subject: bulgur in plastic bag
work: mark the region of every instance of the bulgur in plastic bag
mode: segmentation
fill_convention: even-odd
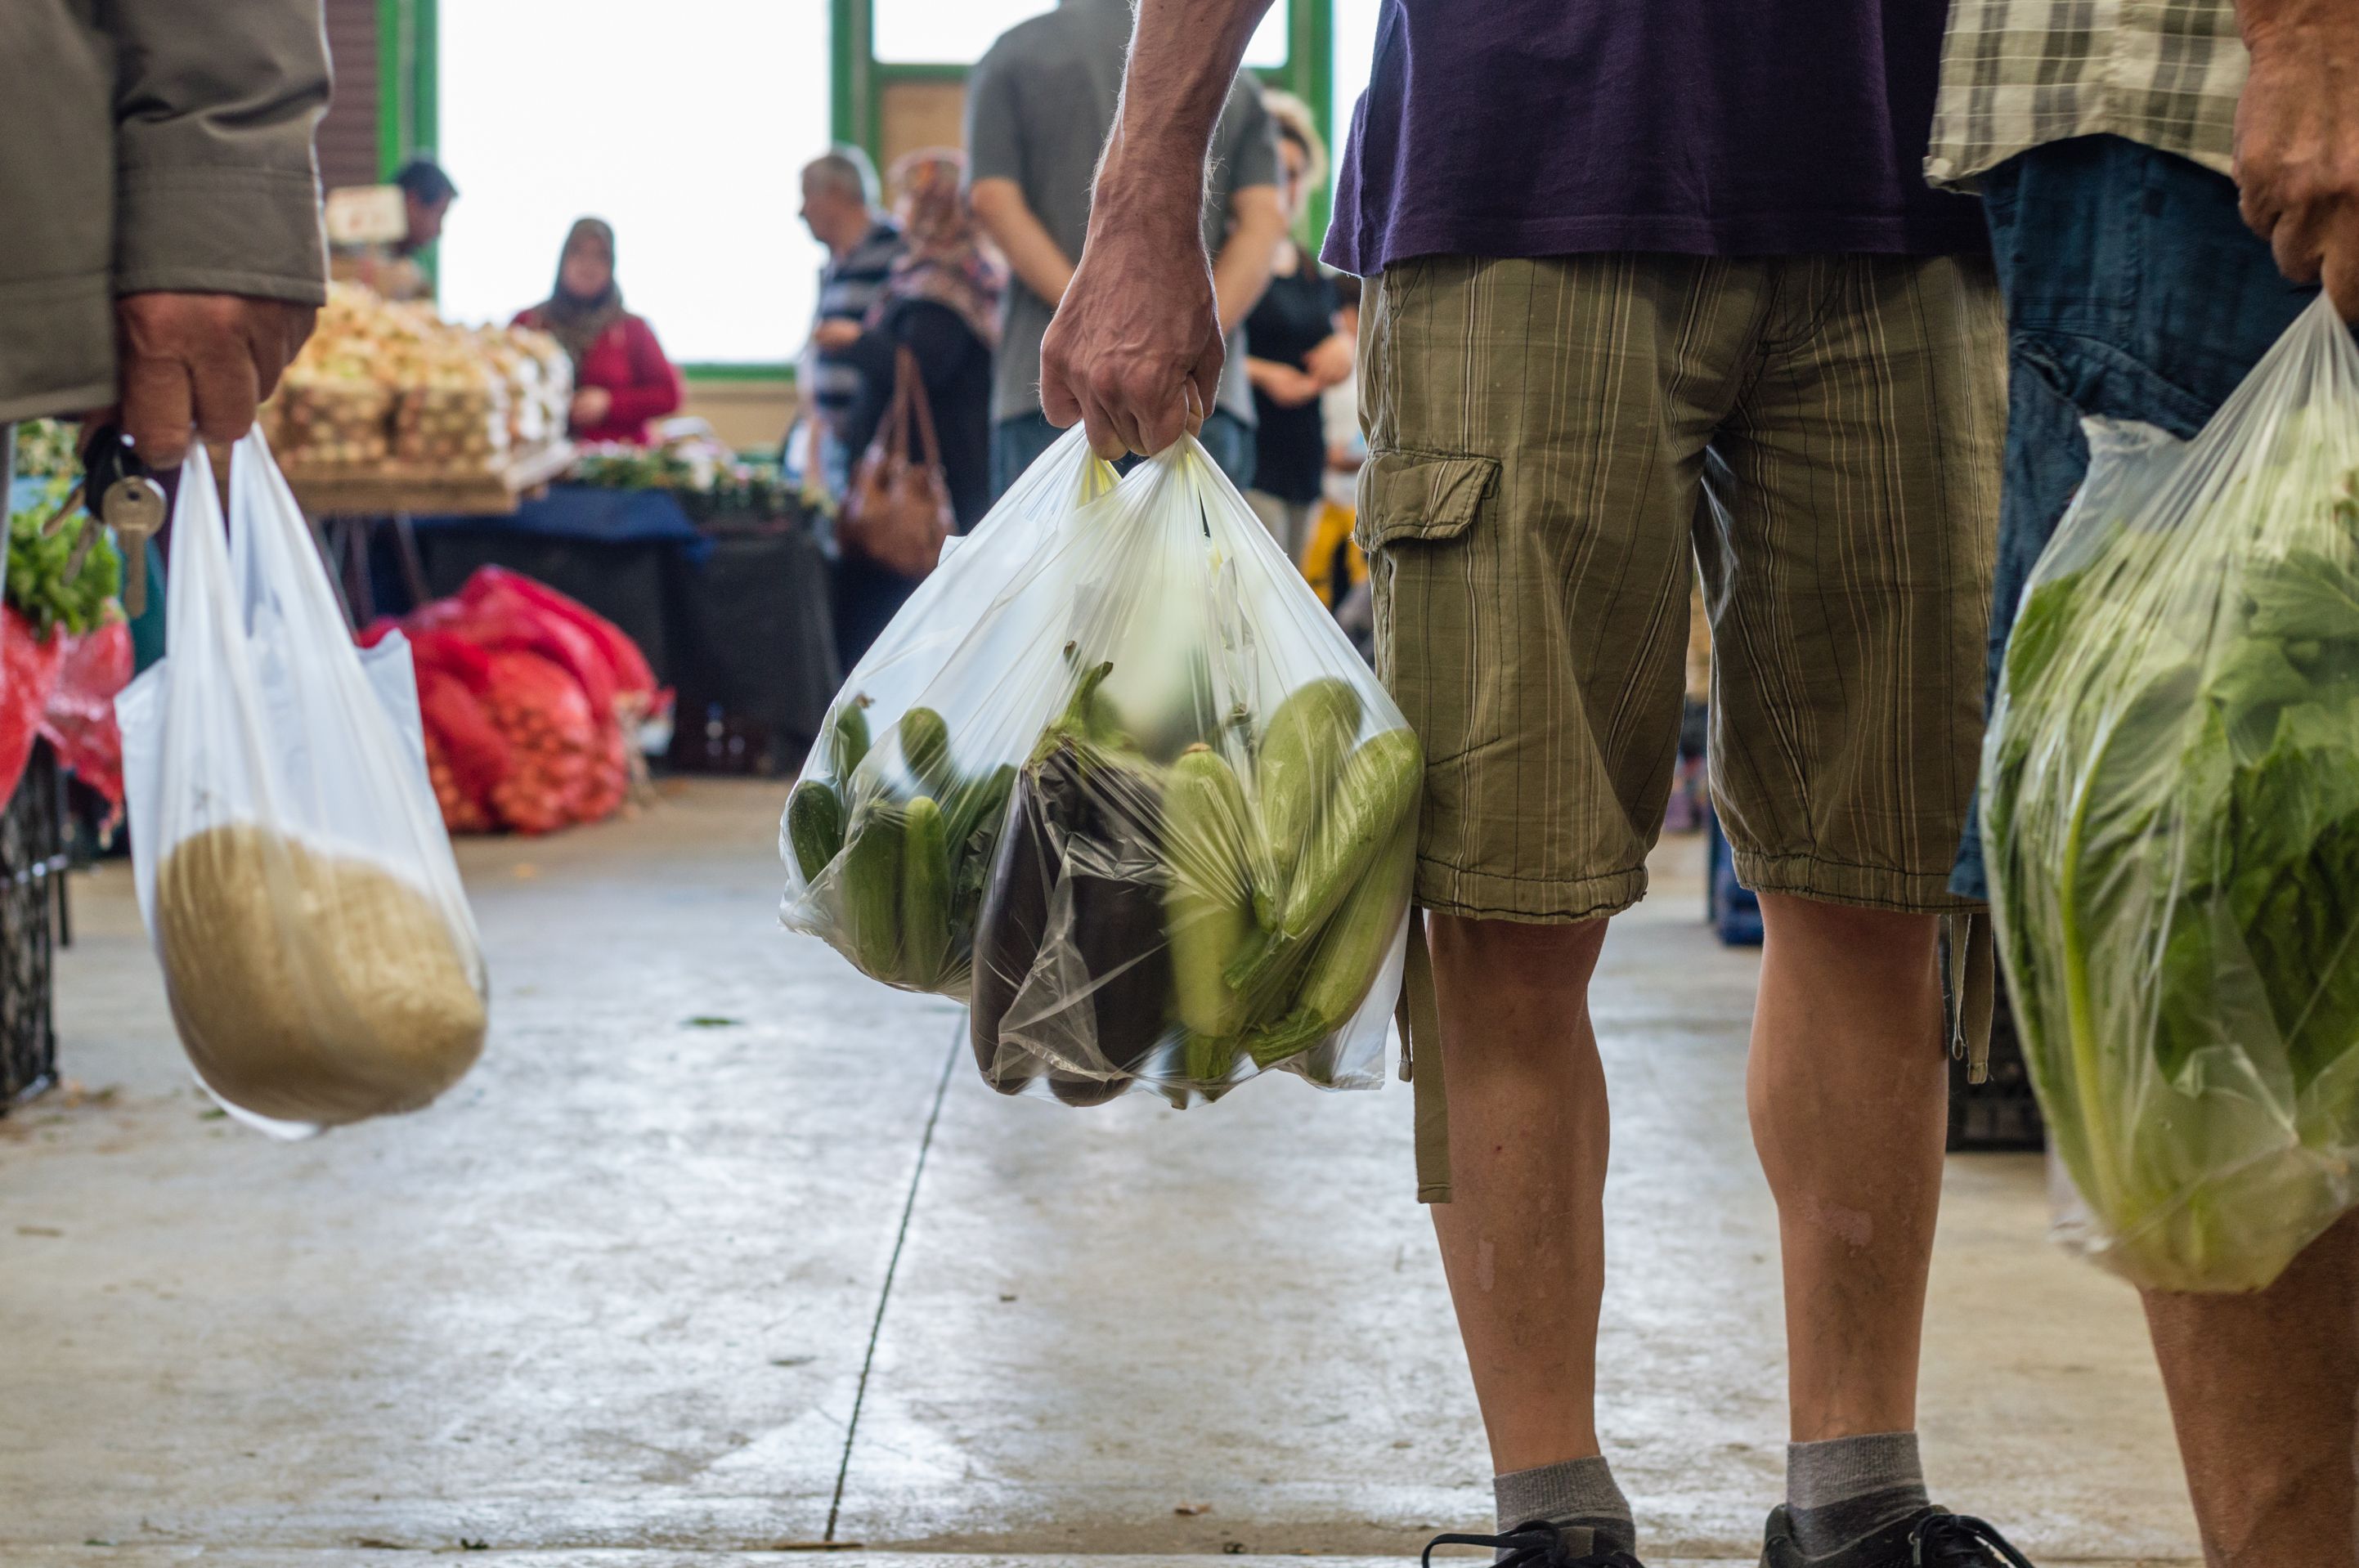
[[[484,1041],[486,982],[480,945],[428,776],[408,647],[397,635],[355,650],[301,514],[257,431],[237,443],[232,463],[228,541],[203,447],[192,447],[178,491],[168,581],[167,655],[118,698],[136,885],[179,1035],[201,1082],[234,1115],[284,1137],[427,1105],[474,1063]]]

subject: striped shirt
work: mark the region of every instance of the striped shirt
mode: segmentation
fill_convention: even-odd
[[[814,323],[841,319],[862,323],[883,288],[893,264],[905,247],[901,232],[891,222],[880,221],[844,257],[832,260],[822,270]],[[861,373],[854,365],[835,355],[821,351],[815,353],[813,397],[821,411],[838,417],[847,413],[859,395]]]
[[[2049,142],[2099,134],[2115,135],[2184,157],[2223,174],[2231,171],[2234,114],[2249,65],[2230,0],[1952,0],[1926,173],[1936,185],[1963,184],[2022,151]]]

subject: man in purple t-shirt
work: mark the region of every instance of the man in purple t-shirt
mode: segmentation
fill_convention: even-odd
[[[1946,887],[1978,763],[1983,659],[2005,413],[2003,319],[1975,202],[1926,189],[1920,175],[1938,67],[1943,0],[1386,0],[1325,255],[1369,279],[1362,321],[1363,415],[1371,448],[1357,524],[1376,585],[1378,669],[1425,745],[1417,893],[1430,935],[1412,947],[1409,1016],[1439,1021],[1413,1031],[1420,1096],[1447,1082],[1447,1156],[1420,1162],[1494,1456],[1501,1545],[1517,1563],[1628,1566],[1636,1530],[1601,1451],[1593,1411],[1608,1112],[1586,991],[1608,918],[1641,897],[1674,766],[1693,576],[1700,568],[1714,633],[1712,785],[1742,878],[1760,893],[1767,935],[1747,1087],[1755,1140],[1779,1208],[1792,1409],[1787,1496],[1766,1532],[1769,1568],[2020,1565],[1992,1527],[1931,1506],[1918,1464],[1914,1397],[1946,1122],[1937,923],[1979,911]],[[1122,108],[1098,174],[1083,258],[1043,345],[1042,401],[1052,422],[1084,421],[1099,451],[1160,450],[1211,406],[1222,350],[1196,211],[1212,124],[1267,0],[1140,0]]]

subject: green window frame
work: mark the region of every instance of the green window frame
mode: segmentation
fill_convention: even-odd
[[[378,148],[381,177],[389,178],[412,154],[439,146],[438,0],[378,0]],[[967,64],[880,62],[874,51],[874,0],[830,0],[831,131],[835,141],[857,145],[875,157],[881,150],[881,107],[885,88],[897,81],[958,81],[965,78]],[[1259,70],[1264,81],[1294,93],[1309,104],[1321,136],[1332,148],[1336,145],[1332,101],[1332,0],[1275,0],[1288,6],[1288,58],[1285,66]],[[792,362],[688,362],[680,368],[690,381],[721,383],[793,381]],[[1302,224],[1302,243],[1314,243],[1329,223],[1330,200],[1324,188],[1314,192]],[[422,259],[429,277],[434,276],[436,258],[430,247]]]

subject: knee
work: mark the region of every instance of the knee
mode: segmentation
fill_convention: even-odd
[[[1445,977],[1484,989],[1584,991],[1602,951],[1607,922],[1601,919],[1565,925],[1544,925],[1438,914],[1429,918],[1430,939],[1438,970]]]
[[[1765,892],[1759,895],[1767,941],[1843,967],[1886,970],[1929,969],[1937,948],[1939,915],[1840,905],[1786,893]]]

